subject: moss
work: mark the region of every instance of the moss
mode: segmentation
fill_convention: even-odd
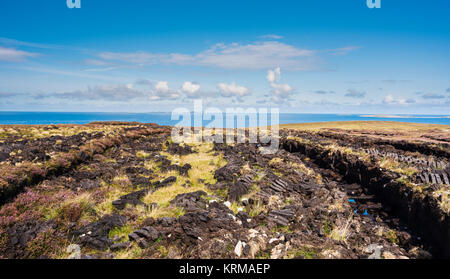
[[[158,250],[160,254],[161,258],[166,258],[168,254],[168,249],[162,245],[160,245],[158,249]]]
[[[290,229],[289,225],[285,226],[278,226],[280,225],[277,226],[273,228],[272,228],[271,232],[274,233],[278,232],[281,233],[292,233],[294,232]]]
[[[399,240],[397,235],[395,231],[393,230],[389,230],[389,231],[385,233],[386,238],[390,240],[392,243],[397,245],[399,244]]]
[[[232,243],[228,243],[226,248],[227,252],[231,252],[233,250],[233,246]]]
[[[256,259],[270,259],[270,255],[271,256],[269,252],[264,252],[262,251],[260,252],[256,255],[255,256]]]
[[[159,236],[158,237],[154,242],[156,244],[160,243],[162,240],[162,236],[161,235]]]
[[[143,251],[134,241],[132,245],[129,249],[119,251],[115,253],[115,258],[120,259],[139,259],[142,257]]]
[[[137,152],[136,153],[136,157],[139,158],[145,159],[150,157],[152,155],[143,151],[139,151]]]
[[[247,212],[250,218],[251,217],[255,217],[262,213],[264,213],[267,211],[267,207],[260,201],[255,202],[257,203],[248,206]]]
[[[316,249],[309,247],[304,247],[294,252],[294,257],[299,258],[297,257],[302,257],[305,259],[313,259],[317,257],[318,255],[318,253]]]
[[[228,194],[228,189],[220,189],[213,192],[222,199],[225,200],[227,198]]]
[[[324,223],[322,227],[323,231],[326,236],[329,236],[331,233],[332,229],[329,218],[327,218]]]
[[[109,231],[109,238],[112,239],[116,238],[117,237],[121,238],[123,240],[127,241],[129,240],[128,235],[134,231],[133,225],[132,227],[131,224],[126,224],[126,225],[121,227],[117,227]]]

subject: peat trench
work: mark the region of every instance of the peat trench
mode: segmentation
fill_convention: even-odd
[[[289,139],[280,139],[281,148],[291,153],[309,157],[311,162],[324,169],[328,169],[340,174],[349,185],[344,187],[349,197],[349,202],[357,214],[372,216],[379,215],[383,217],[389,214],[398,218],[400,222],[408,227],[432,253],[435,258],[450,258],[450,216],[440,209],[437,199],[425,194],[419,193],[407,186],[397,181],[398,176],[394,173],[382,169],[375,164],[361,160],[355,155],[343,153],[338,150],[333,152],[320,146],[316,146]]]

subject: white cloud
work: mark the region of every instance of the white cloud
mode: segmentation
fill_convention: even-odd
[[[180,92],[175,90],[171,90],[167,81],[158,81],[155,85],[153,90],[150,93],[150,97],[149,95],[150,100],[172,100],[180,98],[182,96]]]
[[[268,70],[266,78],[272,88],[272,98],[274,102],[280,103],[284,102],[289,99],[293,91],[293,89],[290,85],[286,84],[281,84],[277,83],[281,80],[281,71],[280,67],[278,67],[273,70]]]
[[[345,95],[346,97],[355,98],[364,98],[366,96],[366,92],[358,91],[354,89],[348,89],[346,94]]]
[[[260,37],[260,38],[265,39],[274,39],[276,40],[281,39],[284,37],[279,35],[273,34],[266,34],[261,36]]]
[[[427,94],[423,94],[422,97],[422,98],[427,99],[445,99],[445,96],[441,94],[425,93]]]
[[[384,98],[384,99],[382,103],[388,105],[404,105],[416,103],[416,100],[412,99],[407,99],[407,100],[403,98],[397,98],[390,94]]]
[[[293,46],[277,42],[265,42],[253,44],[243,45],[235,43],[227,45],[217,45],[209,50],[198,55],[199,65],[215,66],[223,68],[236,69],[264,69],[272,67],[276,65],[292,69],[301,70],[310,70],[316,66],[310,60],[314,55],[314,51],[304,49],[300,49]]]
[[[158,92],[166,93],[169,92],[169,88],[168,83],[167,81],[158,81],[155,86],[155,90]]]
[[[322,95],[331,94],[335,94],[335,92],[330,90],[331,91],[323,90],[317,90],[313,92],[316,94]]]
[[[200,89],[200,85],[197,83],[195,83],[187,81],[183,83],[182,88],[183,91],[188,94],[193,94],[197,93]]]
[[[239,98],[249,95],[250,95],[250,91],[248,88],[241,86],[235,84],[235,82],[230,83],[232,84],[220,83],[219,82],[218,87],[223,97],[231,97],[235,96]]]
[[[271,84],[279,81],[281,77],[281,71],[280,67],[275,68],[277,69],[272,70],[268,70],[267,76],[266,77],[269,82]]]
[[[136,80],[135,83],[135,84],[144,86],[147,85],[152,85],[152,82],[148,79],[144,78],[140,78]]]
[[[338,56],[343,55],[345,55],[352,51],[354,51],[359,49],[362,47],[356,46],[348,46],[346,47],[338,48],[330,50],[331,53]]]
[[[194,55],[176,53],[162,54],[156,54],[144,52],[126,53],[120,53],[108,52],[100,53],[99,57],[105,60],[118,61],[136,64],[165,64],[188,65],[216,67],[230,69],[265,69],[273,67],[275,65],[294,70],[306,71],[319,69],[318,60],[315,56],[316,51],[298,48],[294,46],[273,41],[269,42],[259,42],[245,45],[236,43],[228,44],[217,44],[209,49]]]
[[[108,85],[90,86],[85,90],[78,90],[67,92],[62,93],[40,94],[33,96],[38,99],[49,98],[53,98],[75,100],[85,101],[94,100],[111,101],[124,102],[129,101],[133,99],[144,98],[146,94],[144,92],[140,91],[134,89],[132,84],[127,84],[123,85]]]
[[[111,64],[107,62],[102,60],[94,59],[85,59],[84,62],[86,65],[95,66],[105,66]]]
[[[19,50],[12,48],[8,48],[0,47],[0,61],[5,61],[14,62],[21,61],[25,60],[30,57],[35,57],[39,55],[36,53],[32,53]]]
[[[144,63],[148,63],[153,61],[155,62],[159,59],[158,55],[148,53],[144,52],[126,53],[104,52],[99,54],[99,57],[105,60],[109,60],[126,62],[139,64]]]

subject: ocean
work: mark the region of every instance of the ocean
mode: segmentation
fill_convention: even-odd
[[[178,123],[178,120],[171,120],[171,113],[96,113],[74,112],[0,112],[0,125],[10,124],[31,125],[60,124],[84,124],[96,121],[120,121],[150,123],[156,123],[160,125],[165,125],[172,126]],[[299,123],[325,122],[334,121],[392,121],[416,123],[441,124],[450,125],[450,117],[445,115],[392,115],[384,116],[351,114],[308,114],[280,113],[279,118],[280,124]],[[203,125],[207,124],[211,121],[203,121]]]

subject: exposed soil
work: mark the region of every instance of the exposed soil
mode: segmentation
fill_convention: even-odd
[[[429,142],[405,141],[399,142],[374,133],[370,136],[336,131],[302,132],[294,130],[281,130],[280,150],[276,154],[262,155],[259,144],[177,144],[172,142],[169,127],[136,123],[96,123],[83,126],[35,126],[36,131],[62,129],[71,135],[65,136],[34,137],[29,133],[23,138],[10,130],[0,145],[0,172],[0,258],[270,258],[393,259],[450,257],[449,186],[449,149],[444,136]]]

